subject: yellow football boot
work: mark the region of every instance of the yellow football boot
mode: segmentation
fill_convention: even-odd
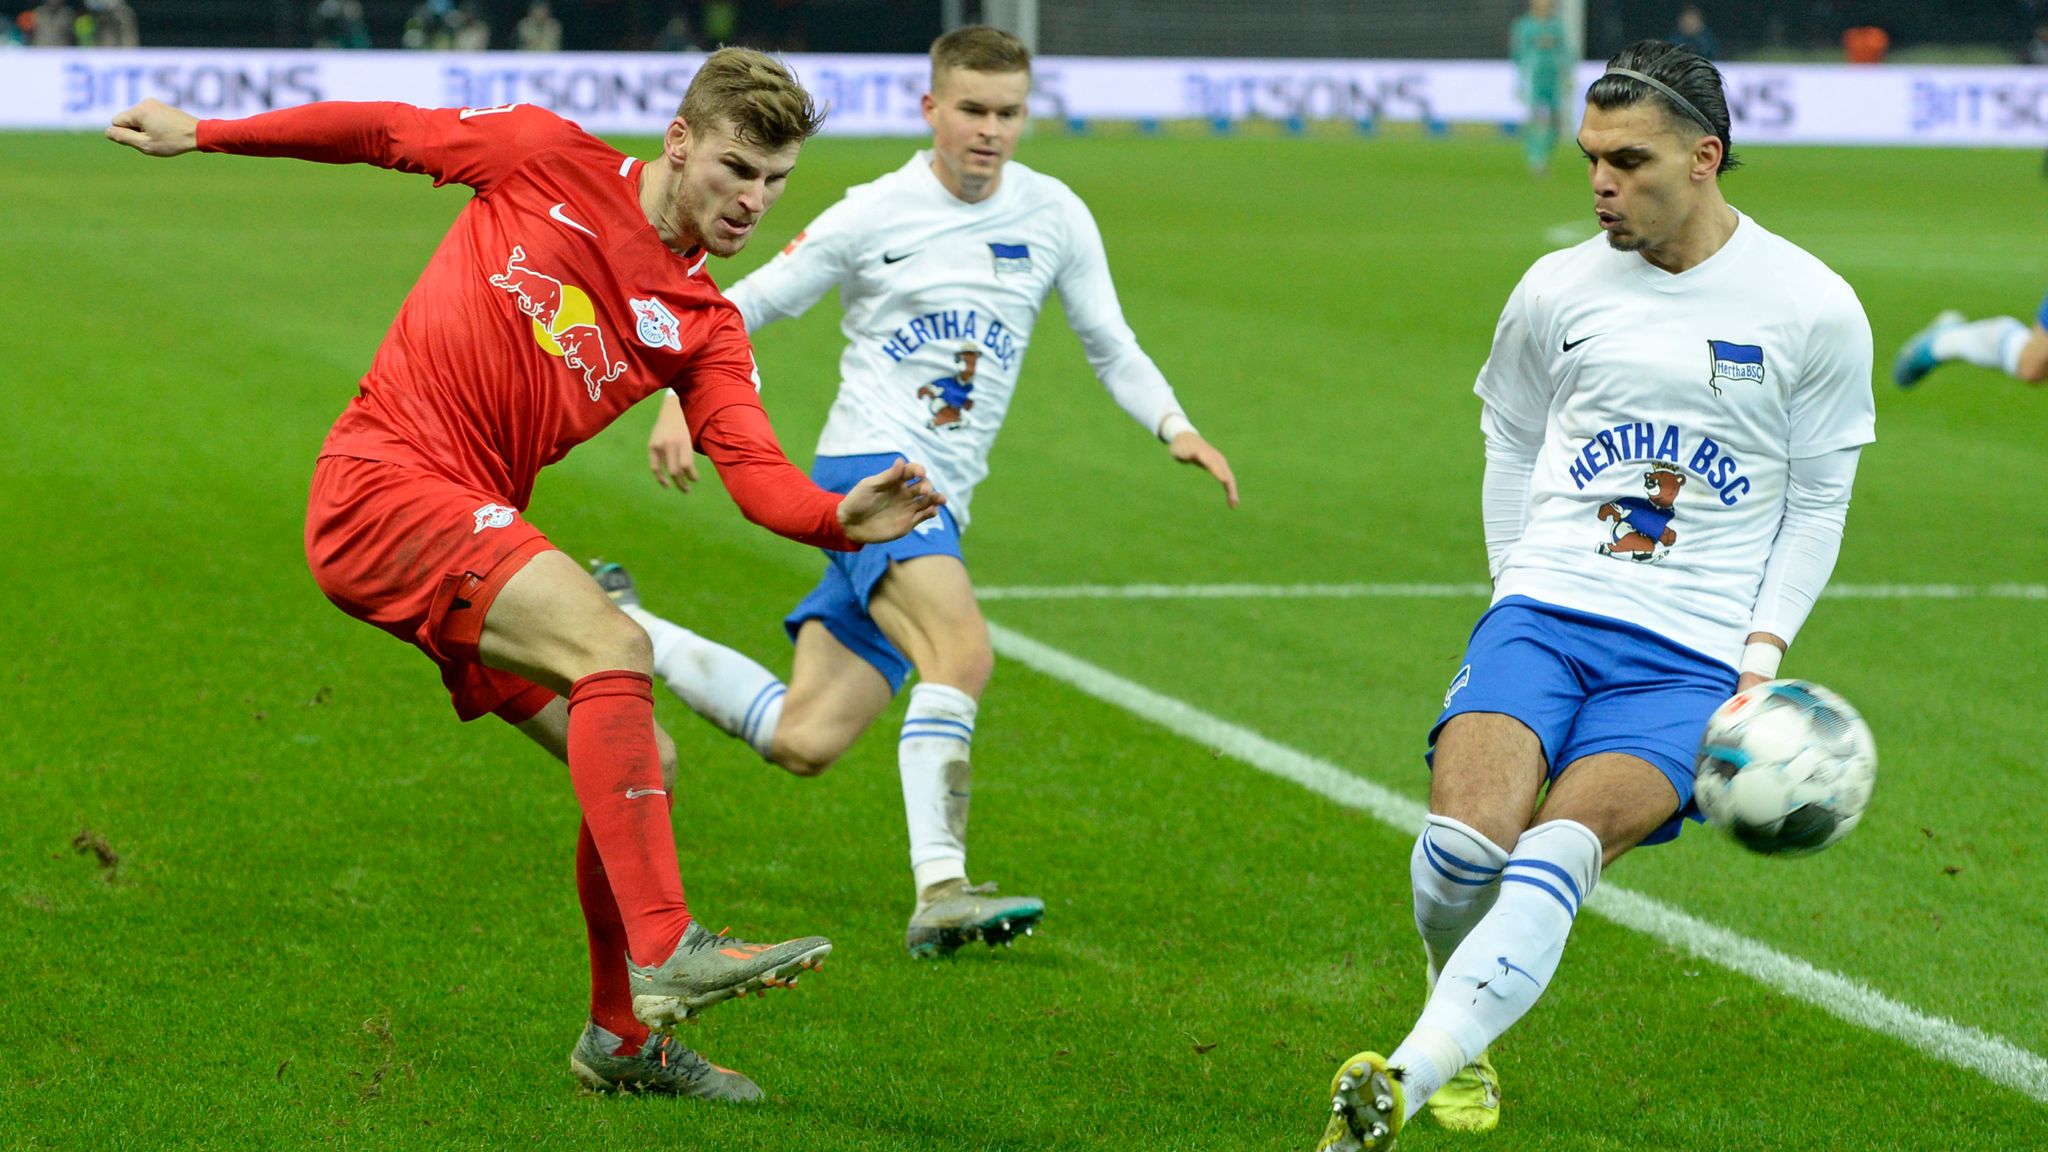
[[[1487,1053],[1483,1051],[1480,1055],[1440,1088],[1426,1103],[1429,1111],[1438,1124],[1448,1129],[1472,1132],[1491,1131],[1498,1125],[1500,1112],[1500,1094],[1499,1079]]]
[[[1402,1086],[1397,1072],[1389,1069],[1384,1056],[1374,1052],[1361,1052],[1343,1063],[1333,1079],[1331,1114],[1326,1131],[1315,1152],[1392,1152],[1405,1117]]]

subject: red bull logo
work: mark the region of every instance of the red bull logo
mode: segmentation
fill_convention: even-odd
[[[532,320],[535,339],[542,349],[582,375],[590,400],[600,400],[603,386],[624,373],[626,363],[612,360],[595,316],[595,308],[584,290],[527,267],[523,246],[514,245],[504,272],[488,277],[491,285],[513,295],[518,309]]]

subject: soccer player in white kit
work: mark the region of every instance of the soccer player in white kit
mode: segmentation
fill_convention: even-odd
[[[994,660],[962,554],[959,540],[1046,296],[1055,289],[1097,375],[1119,405],[1181,460],[1209,471],[1235,507],[1237,487],[1225,457],[1194,431],[1168,382],[1138,344],[1120,310],[1099,231],[1085,204],[1061,182],[1010,161],[1027,117],[1030,54],[1015,36],[973,25],[942,36],[932,47],[932,90],[922,100],[933,146],[893,173],[854,188],[801,232],[778,257],[728,290],[750,330],[801,314],[837,285],[844,305],[842,383],[819,442],[813,478],[830,490],[878,470],[871,462],[909,457],[927,464],[932,484],[949,499],[940,520],[898,543],[829,560],[821,583],[785,620],[796,649],[788,685],[750,658],[662,619],[642,607],[623,568],[602,566],[597,578],[651,635],[657,674],[695,711],[785,769],[807,777],[825,771],[886,708],[913,668],[917,671],[898,747],[916,899],[905,942],[916,957],[949,953],[970,939],[1004,943],[1040,922],[1043,903],[967,884],[965,838],[976,711]],[[682,486],[692,479],[689,434],[677,406],[666,405],[649,443],[656,478]]]
[[[1410,859],[1415,911],[1433,987],[1415,1026],[1388,1056],[1362,1051],[1337,1069],[1322,1150],[1386,1152],[1424,1102],[1445,1126],[1479,1131],[1496,1126],[1500,1097],[1487,1046],[1532,1007],[1557,969],[1574,917],[1605,866],[1636,845],[1672,839],[1690,816],[1695,752],[1710,713],[1737,689],[1770,679],[1834,567],[1860,448],[1874,439],[1871,329],[1850,286],[1816,259],[1727,205],[1717,178],[1732,165],[1723,81],[1710,63],[1674,45],[1645,41],[1622,51],[1589,90],[1578,142],[1588,161],[1602,237],[1539,259],[1510,295],[1477,383],[1487,455],[1481,508],[1494,595],[1453,678],[1433,733],[1431,810]]]

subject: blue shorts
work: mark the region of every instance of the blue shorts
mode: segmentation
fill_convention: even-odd
[[[923,523],[905,537],[887,543],[867,545],[852,553],[825,550],[827,566],[819,584],[786,616],[785,627],[793,643],[804,622],[818,619],[841,644],[876,668],[888,680],[892,693],[900,690],[912,668],[910,661],[890,642],[867,613],[872,591],[893,564],[919,556],[946,555],[964,560],[958,525],[949,509],[942,507],[937,517]],[[848,492],[861,480],[884,470],[905,457],[897,453],[850,456],[820,456],[814,463],[812,477],[822,488],[839,493]]]
[[[2044,297],[2043,302],[2037,310],[2036,317],[2036,321],[2044,327],[2048,327],[2048,297]]]
[[[1633,624],[1513,595],[1494,605],[1478,622],[1430,737],[1431,753],[1445,722],[1462,713],[1493,712],[1514,717],[1538,736],[1545,755],[1549,780],[1584,756],[1616,751],[1643,758],[1663,772],[1678,793],[1679,809],[1672,819],[1642,840],[1647,845],[1676,839],[1684,819],[1701,819],[1693,798],[1696,754],[1711,713],[1733,695],[1738,677],[1734,668]]]

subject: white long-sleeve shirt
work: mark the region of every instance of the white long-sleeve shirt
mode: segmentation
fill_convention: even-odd
[[[1119,405],[1152,434],[1181,409],[1174,392],[1123,319],[1099,230],[1084,203],[1064,183],[1012,161],[1005,165],[997,192],[979,203],[960,202],[937,180],[926,151],[896,171],[853,189],[806,227],[778,256],[727,291],[751,331],[776,320],[800,315],[836,285],[844,306],[841,385],[816,448],[820,456],[899,452],[924,464],[961,525],[967,524],[973,488],[986,476],[989,451],[1009,408],[1026,350],[1048,293],[1055,290],[1096,374]]]
[[[1750,631],[1771,632],[1790,643],[1833,568],[1859,449],[1874,439],[1871,332],[1850,286],[1819,261],[1744,216],[1726,245],[1701,264],[1673,276],[1596,238],[1538,260],[1511,295],[1475,388],[1482,400],[1488,464],[1482,509],[1496,599],[1515,595],[1629,621],[1734,666]]]

